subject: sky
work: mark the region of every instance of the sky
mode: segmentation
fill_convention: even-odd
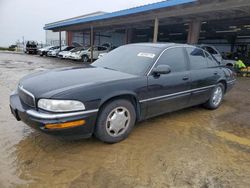
[[[35,40],[41,42],[45,42],[45,32],[43,28],[45,24],[56,21],[94,12],[99,11],[111,12],[124,9],[151,3],[162,1],[163,0],[0,0],[0,47],[6,47],[12,44],[15,44],[16,41],[22,41],[23,36],[25,40]]]

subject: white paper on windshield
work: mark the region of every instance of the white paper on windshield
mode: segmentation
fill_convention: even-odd
[[[155,54],[151,53],[144,53],[142,52],[140,53],[136,56],[141,57],[145,57],[153,59],[155,56]]]

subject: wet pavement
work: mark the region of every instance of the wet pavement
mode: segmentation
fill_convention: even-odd
[[[235,87],[225,98],[222,106],[217,111],[210,111],[199,107],[195,107],[164,115],[138,124],[128,139],[118,144],[108,145],[100,142],[94,138],[76,141],[67,141],[52,137],[33,130],[21,122],[17,122],[9,111],[9,94],[15,89],[19,79],[23,76],[35,71],[68,66],[81,66],[81,64],[62,60],[17,54],[0,53],[0,173],[0,187],[98,187],[102,188],[123,187],[136,187],[140,188],[147,187],[196,187],[207,188],[232,187],[243,188],[250,187],[250,78],[239,78]]]

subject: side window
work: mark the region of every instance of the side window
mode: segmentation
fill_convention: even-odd
[[[189,57],[191,68],[191,69],[195,70],[200,69],[207,68],[207,63],[206,58],[204,54],[202,49],[189,47],[185,49],[187,49],[187,52]]]
[[[209,53],[205,52],[204,52],[207,59],[208,68],[209,67],[214,67],[218,66],[218,63],[216,61]]]
[[[182,47],[176,47],[178,48],[174,48],[166,50],[162,55],[158,61],[157,65],[169,65],[171,69],[171,72],[179,72],[187,70],[187,65],[185,60],[185,56]]]

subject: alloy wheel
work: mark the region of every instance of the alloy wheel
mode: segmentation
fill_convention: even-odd
[[[215,90],[213,95],[212,102],[215,106],[218,106],[222,100],[223,95],[223,91],[221,87],[219,85]]]

